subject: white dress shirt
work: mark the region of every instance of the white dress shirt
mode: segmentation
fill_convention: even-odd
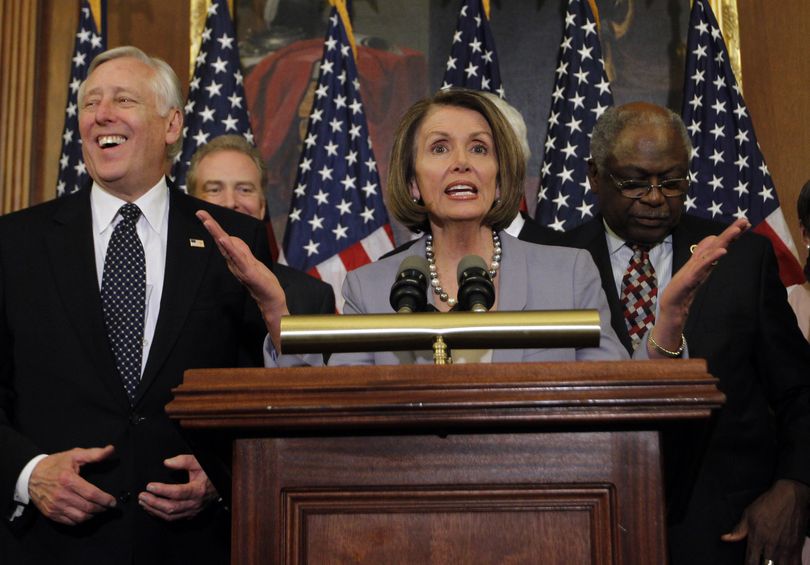
[[[621,290],[622,280],[627,270],[631,258],[634,252],[627,242],[618,236],[608,225],[604,222],[607,243],[613,274],[618,296],[621,297]],[[672,275],[673,247],[671,233],[664,240],[651,248],[649,252],[649,258],[655,272],[659,298],[671,279]],[[659,307],[659,300],[655,302],[655,312],[657,318]]]
[[[158,183],[133,203],[137,205],[142,213],[136,225],[138,235],[144,248],[146,269],[146,302],[141,376],[146,365],[158,318],[162,293],[165,268],[169,211],[169,189],[163,176]],[[105,255],[113,230],[122,217],[118,215],[118,210],[128,202],[109,193],[94,182],[90,195],[93,235],[98,283],[101,288]],[[10,519],[12,520],[22,514],[23,506],[30,502],[28,486],[31,474],[37,463],[46,457],[46,454],[40,454],[28,462],[21,472],[15,486],[14,500],[19,503]]]

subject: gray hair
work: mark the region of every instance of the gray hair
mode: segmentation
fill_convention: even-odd
[[[88,68],[87,77],[98,67],[104,63],[119,58],[133,58],[138,60],[153,69],[155,73],[150,85],[156,97],[156,104],[159,115],[166,117],[172,109],[178,109],[182,117],[184,104],[181,85],[179,79],[171,66],[162,59],[150,56],[135,46],[120,46],[103,52],[95,57]],[[167,158],[172,159],[179,154],[182,146],[182,133],[176,142],[167,148]],[[78,92],[78,99],[81,105],[84,95],[86,80],[80,86]]]
[[[616,140],[624,129],[630,126],[641,125],[652,125],[666,127],[677,133],[681,139],[687,155],[691,155],[692,145],[688,132],[680,116],[666,107],[657,107],[661,112],[649,111],[640,111],[635,108],[621,106],[608,108],[597,121],[593,130],[590,145],[591,156],[598,169],[604,168],[609,157],[614,152]]]
[[[482,91],[481,94],[493,103],[512,127],[519,142],[526,163],[528,163],[531,157],[531,151],[528,139],[527,125],[521,113],[504,99],[490,92]]]

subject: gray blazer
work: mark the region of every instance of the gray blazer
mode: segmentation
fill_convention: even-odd
[[[610,311],[595,264],[587,251],[527,243],[501,232],[503,255],[499,276],[498,310],[505,311],[567,309],[597,309],[600,315],[601,339],[599,348],[565,349],[497,349],[493,351],[492,362],[523,362],[628,359],[628,354],[610,325]],[[422,237],[409,247],[400,252],[350,272],[344,282],[343,293],[345,300],[344,315],[393,312],[389,302],[390,289],[402,260],[409,255],[425,256],[425,238]],[[333,354],[329,365],[364,365],[433,364],[432,351],[415,351]],[[432,291],[428,300],[433,301]]]

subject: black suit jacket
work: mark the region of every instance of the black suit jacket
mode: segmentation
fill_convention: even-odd
[[[157,326],[135,403],[131,408],[116,371],[105,330],[94,254],[89,189],[71,195],[0,218],[0,463],[0,507],[5,524],[0,527],[0,563],[226,563],[228,550],[228,515],[214,505],[192,520],[169,524],[149,516],[137,505],[137,496],[150,481],[180,482],[188,479],[166,469],[163,459],[192,451],[182,431],[163,411],[186,368],[261,365],[261,348],[266,331],[256,305],[230,272],[208,233],[193,213],[206,208],[228,232],[245,239],[260,258],[270,261],[262,224],[242,214],[220,209],[171,189],[163,292]],[[53,453],[77,447],[99,447],[115,445],[114,459],[82,468],[81,473],[89,481],[118,498],[118,507],[75,527],[61,526],[41,516],[31,503],[22,519],[8,524],[16,478],[25,464],[38,453]],[[203,240],[204,247],[190,244],[190,240]]]
[[[292,315],[317,314],[336,314],[335,298],[332,286],[305,273],[279,263],[274,263],[272,269],[284,291],[286,296],[287,307]]]
[[[684,332],[691,358],[705,358],[710,372],[717,378],[727,402],[712,422],[696,475],[670,476],[686,471],[680,463],[693,457],[682,445],[667,454],[672,492],[685,494],[688,502],[681,516],[672,516],[670,531],[672,564],[698,564],[743,563],[744,544],[724,544],[718,537],[732,529],[746,507],[778,478],[796,479],[810,485],[810,347],[802,337],[780,281],[773,249],[767,239],[749,232],[734,242],[695,297]],[[611,308],[613,327],[629,351],[630,345],[611,268],[602,217],[597,218],[546,243],[589,249],[597,265]],[[690,246],[722,231],[725,225],[684,215],[673,233],[673,274],[690,258]]]

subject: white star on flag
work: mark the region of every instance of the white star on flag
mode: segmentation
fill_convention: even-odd
[[[105,41],[96,24],[92,10],[87,0],[82,0],[80,6],[80,14],[71,67],[68,97],[62,139],[62,148],[60,154],[60,163],[57,181],[57,196],[75,192],[89,182],[82,154],[80,137],[73,132],[78,132],[78,101],[77,97],[79,86],[85,79],[90,62],[99,54],[105,50]]]
[[[504,96],[494,38],[491,31],[487,9],[482,0],[463,0],[459,15],[443,80],[442,90],[455,86],[497,93],[503,98]]]
[[[242,103],[245,97],[240,68],[239,52],[235,39],[235,31],[226,0],[213,0],[208,11],[199,51],[184,113],[185,130],[182,150],[175,160],[172,172],[173,179],[178,187],[185,190],[185,177],[192,156],[198,148],[218,136],[226,134],[243,135],[251,144],[253,140],[247,109]]]
[[[587,183],[587,160],[590,154],[590,135],[597,118],[614,103],[605,71],[598,35],[595,32],[595,20],[587,0],[569,0],[565,22],[564,36],[561,43],[556,70],[556,76],[541,169],[541,176],[535,220],[559,231],[568,231],[594,216],[596,200]]]
[[[348,271],[374,260],[393,248],[393,237],[381,194],[376,190],[380,182],[372,150],[357,77],[357,68],[352,47],[353,39],[350,22],[344,21],[340,14],[345,12],[344,0],[335,0],[344,10],[333,7],[326,36],[317,89],[307,129],[306,140],[319,140],[313,143],[305,142],[300,158],[289,219],[284,237],[284,260],[291,266],[322,279],[334,287],[339,312],[343,309],[342,284]]]
[[[691,12],[686,67],[682,115],[697,153],[708,158],[693,158],[690,167],[690,188],[686,203],[687,213],[706,218],[712,218],[729,223],[744,215],[754,226],[753,230],[770,238],[778,259],[781,279],[786,286],[803,282],[804,278],[794,245],[773,187],[773,183],[756,139],[753,126],[726,54],[726,46],[714,15],[706,0],[695,0]]]

